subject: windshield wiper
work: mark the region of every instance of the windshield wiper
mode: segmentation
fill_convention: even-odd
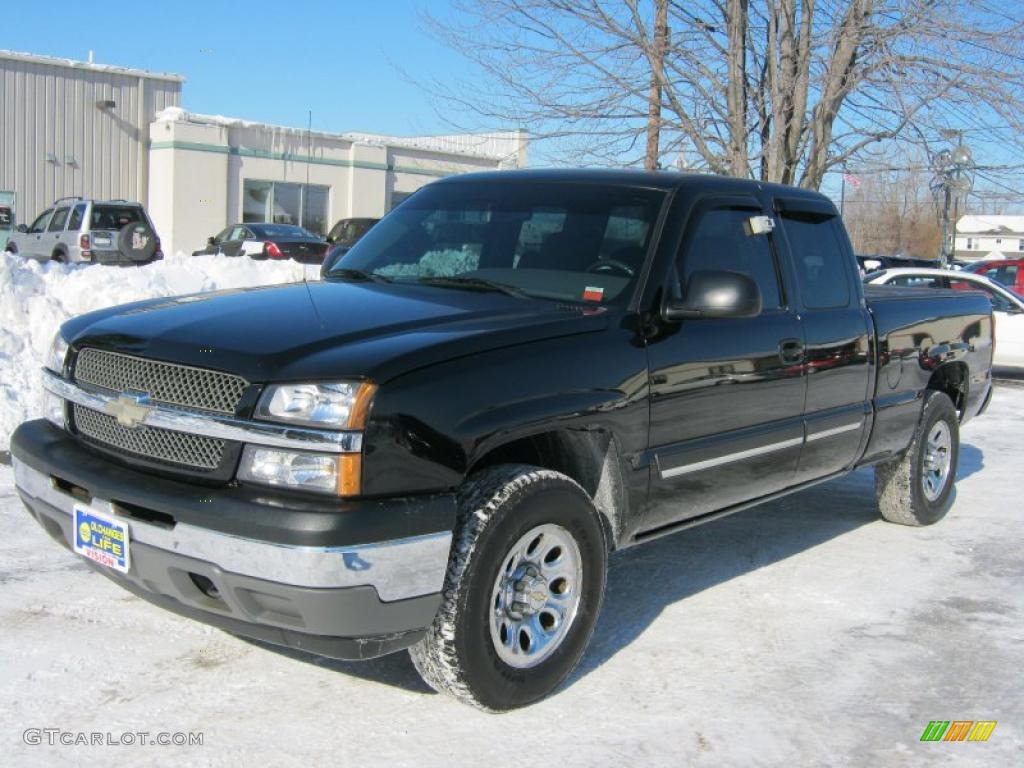
[[[518,298],[529,298],[528,294],[517,288],[508,284],[476,277],[460,276],[436,276],[432,277],[421,277],[416,281],[422,284],[465,289],[470,290],[499,292]]]
[[[357,281],[384,282],[389,283],[393,280],[386,276],[377,274],[354,268],[338,268],[327,271],[327,277],[339,277],[350,280]]]

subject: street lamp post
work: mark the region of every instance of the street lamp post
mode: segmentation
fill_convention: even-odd
[[[974,179],[972,154],[969,148],[962,140],[962,135],[957,132],[952,135],[959,137],[958,143],[952,150],[944,150],[935,155],[932,159],[933,178],[930,186],[941,206],[942,214],[942,243],[940,256],[944,267],[951,266],[955,253],[956,230],[960,199],[965,197],[972,187]],[[953,207],[952,233],[950,228],[951,222],[950,211]]]

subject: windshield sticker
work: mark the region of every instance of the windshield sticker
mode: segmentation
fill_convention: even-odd
[[[584,288],[582,299],[585,301],[595,301],[599,302],[603,300],[604,287],[594,287],[588,286]]]

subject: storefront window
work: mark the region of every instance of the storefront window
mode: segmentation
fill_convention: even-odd
[[[328,188],[319,186],[305,186],[302,209],[302,227],[315,234],[322,235],[326,234],[330,224],[327,220],[328,198]]]
[[[243,188],[243,222],[263,222],[268,221],[268,215],[272,194],[272,183],[268,182],[245,180]]]
[[[301,213],[301,185],[284,183],[275,183],[273,194],[273,223],[299,225]]]
[[[329,225],[327,220],[329,187],[281,182],[245,180],[243,184],[243,222],[269,222],[302,226],[315,234],[324,235]]]

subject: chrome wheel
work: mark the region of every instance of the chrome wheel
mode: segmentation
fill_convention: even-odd
[[[545,524],[531,529],[512,546],[505,556],[493,587],[491,597],[490,635],[499,658],[510,666],[521,669],[535,666],[554,653],[566,636],[577,614],[582,594],[582,559],[578,545],[569,531],[559,525]]]
[[[928,432],[925,442],[921,475],[922,488],[926,498],[930,501],[935,501],[943,492],[949,475],[952,459],[952,441],[949,427],[945,421],[937,421]]]

